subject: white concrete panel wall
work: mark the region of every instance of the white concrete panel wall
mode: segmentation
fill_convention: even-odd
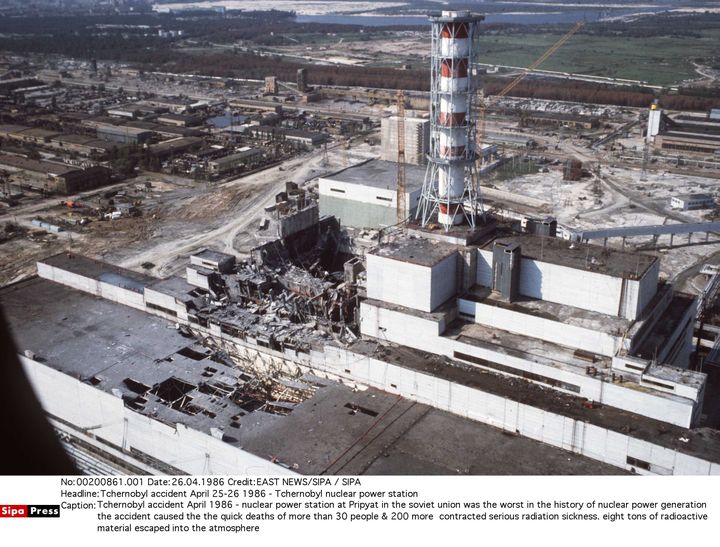
[[[186,271],[186,277],[188,284],[202,288],[208,290],[209,288],[209,281],[207,276],[202,274],[195,269],[187,266]]]
[[[654,393],[626,387],[621,384],[616,384],[605,382],[600,386],[602,390],[594,400],[601,401],[602,404],[625,410],[686,428],[691,428],[695,406],[693,398],[684,398],[679,395],[670,399],[658,396]]]
[[[620,295],[622,291],[622,282],[621,278],[540,261],[523,257],[520,267],[520,294],[529,297],[610,315],[617,316],[620,303]],[[477,284],[486,287],[492,287],[492,251],[480,249],[478,253],[477,276]],[[643,280],[642,298],[652,299],[651,288],[657,286],[657,281],[650,284],[653,274],[649,272]],[[639,293],[636,291],[627,297],[633,316],[628,318],[632,320],[637,312]]]
[[[618,314],[622,284],[622,279],[594,272],[581,270],[559,265],[523,258],[521,264],[519,293],[525,296],[571,306],[614,316]]]
[[[145,310],[143,295],[133,291],[61,269],[39,262],[37,264],[39,277],[54,281],[58,283],[96,296],[100,296],[108,300],[132,307],[141,310]]]
[[[345,349],[326,346],[324,354],[317,354],[325,360],[318,365],[340,376],[351,377],[371,386],[402,395],[413,400],[509,431],[610,464],[627,469],[632,468],[627,462],[627,456],[638,458],[651,464],[650,474],[720,474],[720,465],[629,437],[624,434],[612,431],[484,392],[414,371],[392,371],[399,366],[353,353]]]
[[[145,306],[143,294],[139,293],[113,285],[102,282],[99,282],[100,294],[105,299],[138,309],[145,311]]]
[[[493,273],[492,269],[493,259],[493,255],[492,251],[478,249],[476,283],[481,286],[485,287],[492,288]]]
[[[623,297],[622,310],[622,316],[631,319],[637,319],[642,317],[644,309],[656,293],[659,273],[659,261],[656,261],[648,270],[640,280],[635,280],[627,279],[625,282],[625,292]]]
[[[88,293],[99,296],[100,292],[99,282],[93,279],[42,263],[38,261],[37,265],[39,277],[50,280],[63,285]]]
[[[459,257],[455,252],[431,268],[431,288],[430,311],[435,309],[449,299],[456,295],[457,291],[457,270],[459,261]]]
[[[582,349],[600,355],[612,357],[620,347],[621,338],[597,331],[567,324],[486,304],[460,300],[458,302],[467,307],[474,305],[475,322],[495,328],[524,335],[569,347]]]
[[[362,301],[360,311],[360,328],[363,335],[369,336],[382,340],[387,340],[411,347],[439,354],[439,335],[445,328],[444,323],[391,310],[381,307],[372,306]]]
[[[631,319],[642,317],[642,312],[650,302],[657,292],[658,286],[660,266],[660,260],[656,260],[639,282],[638,297],[635,317],[631,317]]]
[[[367,185],[337,181],[330,178],[319,178],[319,194],[322,195],[346,200],[350,202],[354,202],[385,206],[392,209],[397,209],[397,192],[395,189],[383,188]],[[409,211],[416,208],[421,194],[421,189],[419,187],[406,192],[406,205]]]
[[[173,296],[165,294],[150,288],[146,288],[144,292],[145,301],[147,304],[151,304],[172,310],[179,314],[186,311],[185,305],[177,301]],[[154,310],[150,309],[149,311],[154,313]]]
[[[23,366],[44,409],[50,414],[81,428],[92,428],[95,436],[126,450],[134,448],[190,474],[204,474],[295,475],[292,471],[230,445],[205,433],[187,427],[181,424],[172,427],[135,412],[125,407],[121,399],[79,381],[47,366],[21,356]]]
[[[375,255],[367,254],[367,297],[423,311],[430,312],[433,308],[431,299],[432,273],[431,268]]]

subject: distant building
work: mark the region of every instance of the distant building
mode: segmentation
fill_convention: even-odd
[[[246,149],[236,153],[223,157],[208,162],[208,170],[211,175],[217,176],[232,172],[240,167],[251,163],[262,154],[262,150],[258,149]]]
[[[304,93],[308,90],[307,75],[307,69],[302,68],[297,70],[297,88],[300,93]]]
[[[270,95],[276,95],[278,92],[278,87],[277,78],[274,76],[269,76],[265,78],[265,84],[264,93]]]
[[[178,137],[157,144],[151,145],[148,148],[149,153],[162,160],[176,155],[183,154],[189,150],[198,148],[202,145],[203,141],[200,137]]]
[[[54,148],[70,152],[75,152],[87,156],[94,154],[99,155],[105,155],[113,146],[106,141],[82,135],[70,134],[63,134],[51,139],[50,145]]]
[[[25,174],[22,183],[27,186],[44,192],[68,195],[94,188],[107,184],[110,180],[111,173],[109,169],[99,166],[83,169],[60,163],[38,160],[33,160],[20,156],[0,155],[0,169],[4,169],[10,172],[21,172]]]
[[[406,117],[404,124],[405,156],[405,163],[423,166],[426,162],[426,156],[429,150],[430,134],[430,124],[429,119],[413,117]],[[381,119],[381,160],[397,162],[398,156],[398,116],[392,116]]]
[[[720,119],[715,119],[709,116],[678,115],[672,118],[663,115],[660,125],[660,129],[655,138],[654,145],[658,148],[686,153],[711,154],[720,154]]]
[[[312,146],[321,144],[328,139],[328,134],[320,132],[311,132],[302,130],[290,129],[284,129],[272,126],[264,125],[250,126],[247,131],[256,139],[271,140],[285,140],[297,142],[305,145]]]
[[[163,114],[157,117],[156,120],[159,124],[171,125],[181,127],[186,127],[198,125],[202,123],[202,117],[174,114],[167,113],[169,114]]]
[[[150,140],[154,134],[152,131],[126,126],[102,126],[97,128],[97,138],[123,144],[142,144]]]
[[[692,210],[714,208],[716,204],[714,197],[708,194],[684,194],[686,195],[673,196],[671,199],[671,207],[675,209],[686,210]]]
[[[600,121],[598,117],[592,116],[585,116],[573,114],[539,111],[528,112],[523,114],[523,122],[528,125],[567,127],[579,129],[595,129],[599,127]]]

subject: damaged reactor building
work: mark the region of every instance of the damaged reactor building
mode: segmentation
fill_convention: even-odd
[[[434,68],[430,120],[430,149],[425,179],[413,187],[412,219],[387,232],[362,254],[339,220],[309,201],[300,189],[290,188],[269,212],[277,236],[242,259],[206,248],[189,257],[185,276],[159,279],[71,253],[62,253],[38,262],[38,276],[0,289],[0,300],[16,337],[22,363],[50,420],[69,450],[93,472],[200,473],[406,474],[447,473],[561,473],[720,474],[720,434],[702,423],[707,376],[689,366],[698,301],[660,278],[659,257],[557,239],[555,222],[515,222],[483,212],[473,173],[474,133],[469,117],[471,42],[479,17],[462,11],[432,15]],[[364,190],[378,191],[361,176],[346,176],[330,205],[349,212]],[[373,220],[384,212],[368,207]]]

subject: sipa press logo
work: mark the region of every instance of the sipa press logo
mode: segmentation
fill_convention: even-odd
[[[0,505],[0,518],[58,518],[60,515],[60,505]]]

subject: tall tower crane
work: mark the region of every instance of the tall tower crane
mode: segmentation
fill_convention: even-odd
[[[513,89],[531,72],[536,69],[551,56],[575,34],[583,27],[585,23],[581,21],[575,24],[570,31],[569,31],[547,50],[534,62],[520,74],[509,83],[497,94],[492,97],[492,100],[486,99],[481,89],[479,90],[478,97],[479,108],[478,109],[478,119],[476,131],[476,152],[480,158],[481,147],[485,139],[485,116],[487,108],[497,99],[506,95]]]

